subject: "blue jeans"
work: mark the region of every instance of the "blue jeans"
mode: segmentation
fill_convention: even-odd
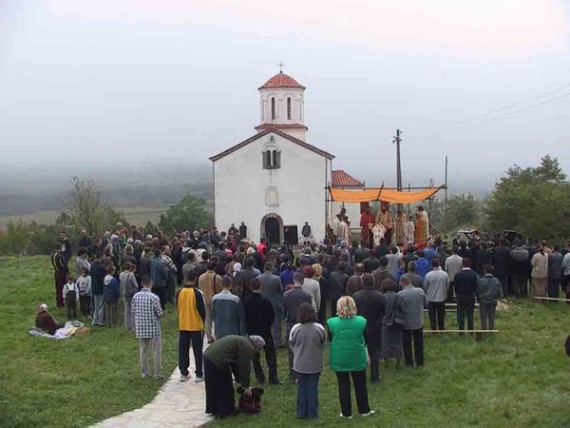
[[[296,373],[298,385],[296,411],[298,418],[316,418],[319,416],[318,401],[318,385],[320,373],[310,374]]]

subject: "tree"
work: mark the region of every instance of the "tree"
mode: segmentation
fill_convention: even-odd
[[[176,230],[194,230],[199,228],[212,226],[213,222],[212,216],[205,209],[206,203],[203,199],[194,197],[190,195],[185,195],[180,202],[170,207],[165,213],[161,215],[158,225],[161,230],[166,233],[170,233]]]
[[[118,222],[128,225],[123,213],[103,201],[101,189],[93,179],[82,180],[77,177],[73,177],[71,182],[72,188],[67,204],[67,211],[60,215],[59,220],[66,224],[70,224],[77,228],[85,228],[88,234],[92,236],[101,236],[105,229],[110,229]]]
[[[449,231],[454,231],[460,228],[468,227],[472,228],[476,228],[481,219],[482,211],[481,202],[475,198],[472,194],[469,193],[465,194],[452,195],[448,201],[448,225]]]
[[[529,167],[525,168],[515,165],[507,170],[506,175],[497,183],[493,192],[486,201],[485,211],[488,218],[489,231],[498,232],[504,229],[513,229],[527,236],[539,239],[566,239],[570,234],[570,187],[566,176],[562,171],[559,165],[558,159],[545,156],[538,167]]]

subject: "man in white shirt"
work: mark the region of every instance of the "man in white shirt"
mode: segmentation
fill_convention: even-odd
[[[450,302],[453,300],[453,294],[455,279],[455,275],[462,270],[463,266],[463,258],[457,254],[457,248],[453,247],[451,251],[451,256],[447,257],[445,261],[445,271],[448,273],[450,284],[447,295],[447,301]]]

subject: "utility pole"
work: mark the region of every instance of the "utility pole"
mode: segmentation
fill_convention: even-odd
[[[445,199],[444,210],[444,231],[447,236],[448,232],[448,156],[445,156],[445,181],[444,179],[445,187],[445,191],[444,195]]]
[[[401,192],[402,190],[402,183],[401,162],[401,157],[400,144],[402,140],[401,137],[402,132],[398,128],[396,134],[392,142],[396,144],[397,156],[397,190]],[[403,211],[403,205],[398,203],[398,211]]]

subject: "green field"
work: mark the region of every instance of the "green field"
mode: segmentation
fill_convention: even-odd
[[[169,208],[168,204],[164,206],[148,207],[139,206],[115,207],[119,210],[123,212],[128,222],[135,225],[142,227],[149,221],[157,223],[161,214],[162,214]],[[53,224],[61,212],[55,211],[41,211],[36,213],[31,214],[4,216],[0,216],[0,229],[5,227],[11,221],[16,221],[21,220],[27,223],[34,221],[39,224]]]
[[[570,418],[570,359],[564,354],[563,343],[570,330],[570,306],[563,304],[541,304],[518,300],[508,311],[499,313],[497,321],[498,334],[478,342],[467,336],[426,336],[426,366],[419,369],[385,369],[381,384],[369,386],[370,401],[377,414],[368,420],[356,416],[353,421],[340,421],[335,377],[326,364],[320,383],[321,419],[302,423],[294,418],[295,387],[291,385],[266,387],[262,414],[255,416],[241,416],[208,424],[214,427],[252,426],[297,427],[362,425],[367,426],[402,427],[476,426],[491,427],[566,427]],[[84,426],[141,406],[152,400],[162,382],[139,379],[137,340],[121,328],[96,328],[88,337],[77,337],[58,342],[26,336],[26,329],[33,325],[36,305],[43,300],[53,307],[52,274],[47,257],[0,258],[0,318],[3,331],[0,337],[0,427],[51,427]],[[163,322],[165,374],[176,368],[177,336],[175,315],[169,310]],[[279,349],[280,375],[286,379],[286,352]],[[448,326],[454,327],[453,313],[448,313]],[[63,312],[54,310],[56,317],[64,319]]]

